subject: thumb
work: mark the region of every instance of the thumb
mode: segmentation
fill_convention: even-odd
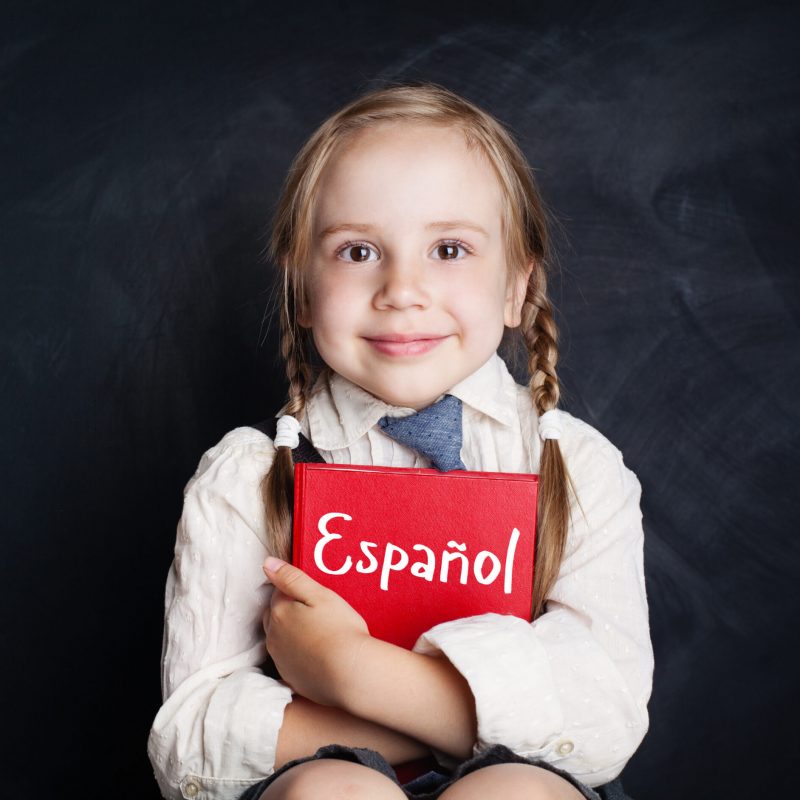
[[[310,605],[319,584],[298,568],[280,559],[270,556],[265,559],[262,568],[266,576],[276,589],[294,600]]]

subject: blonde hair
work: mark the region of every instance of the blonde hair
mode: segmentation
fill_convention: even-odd
[[[298,152],[285,179],[273,221],[268,254],[284,275],[280,312],[280,348],[288,376],[288,402],[283,412],[301,418],[312,389],[309,331],[298,324],[298,315],[305,307],[304,265],[308,264],[311,252],[313,214],[321,175],[339,147],[357,132],[385,122],[401,122],[455,127],[463,132],[468,148],[479,148],[493,166],[501,186],[503,197],[502,222],[509,270],[524,271],[533,263],[521,312],[520,331],[527,351],[532,401],[539,415],[557,406],[561,394],[555,368],[558,357],[556,324],[546,288],[550,254],[546,211],[527,160],[509,132],[496,118],[449,90],[434,83],[410,83],[373,90],[352,101],[324,121]],[[540,467],[536,556],[532,618],[539,615],[558,575],[568,531],[570,480],[557,440],[549,439],[543,443]],[[291,555],[291,517],[294,467],[291,448],[280,446],[262,484],[269,541],[274,553],[286,559]]]

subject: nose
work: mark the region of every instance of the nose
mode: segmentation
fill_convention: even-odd
[[[412,258],[387,260],[380,272],[380,283],[375,294],[373,302],[375,308],[380,310],[389,309],[400,310],[415,307],[426,308],[431,302],[424,266]]]

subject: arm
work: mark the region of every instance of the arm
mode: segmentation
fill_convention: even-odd
[[[162,705],[155,717],[148,740],[148,754],[163,797],[179,799],[185,786],[193,782],[207,798],[232,799],[249,785],[272,770],[284,707],[292,700],[289,687],[264,675],[260,668],[266,657],[258,620],[270,597],[258,565],[266,549],[257,534],[261,512],[258,506],[258,481],[271,462],[272,449],[267,438],[256,431],[242,428],[228,433],[218,445],[206,452],[184,491],[184,503],[175,538],[174,558],[167,577],[161,671]]]
[[[182,788],[193,782],[210,800],[235,800],[249,785],[273,772],[276,762],[315,751],[318,741],[327,744],[342,737],[324,738],[341,729],[357,745],[385,748],[390,760],[416,756],[419,747],[404,737],[352,719],[331,716],[331,711],[293,700],[290,687],[263,674],[260,666],[267,659],[261,617],[273,589],[265,584],[260,565],[267,553],[263,538],[263,520],[259,484],[270,465],[274,449],[266,436],[251,429],[241,428],[231,432],[205,454],[185,490],[183,510],[178,526],[173,561],[167,577],[161,673],[163,702],[153,722],[148,741],[148,754],[163,796],[180,800]],[[311,732],[305,741],[297,733]]]

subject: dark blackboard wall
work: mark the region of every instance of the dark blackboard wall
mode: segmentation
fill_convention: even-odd
[[[4,3],[0,25],[0,257],[1,275],[4,697],[4,790],[10,796],[33,796],[34,788],[127,798],[157,797],[144,746],[158,704],[163,591],[184,486],[204,450],[232,428],[274,412],[284,392],[268,305],[273,275],[263,257],[266,225],[289,160],[320,119],[354,95],[385,80],[426,78],[445,84],[488,108],[514,129],[562,226],[558,236],[562,277],[555,294],[563,322],[565,406],[612,438],[644,485],[647,576],[657,663],[650,733],[624,774],[636,799],[741,795],[773,796],[786,785],[797,750],[797,564],[800,292],[796,275],[800,210],[798,18],[788,4],[510,3],[404,3],[388,13],[369,1],[271,6],[255,2]]]

